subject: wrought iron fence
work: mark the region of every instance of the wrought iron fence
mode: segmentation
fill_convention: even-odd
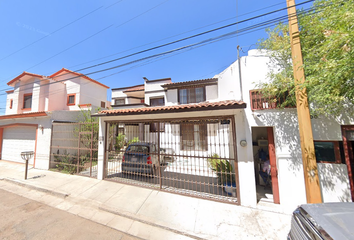
[[[53,123],[51,145],[50,168],[62,172],[73,174],[77,174],[92,177],[97,177],[97,166],[98,144],[98,123]]]
[[[237,203],[238,189],[238,183],[236,152],[236,137],[234,127],[234,119],[230,117],[220,117],[222,118],[168,120],[150,121],[120,121],[108,122],[106,127],[107,131],[105,162],[105,178],[111,180],[188,195],[222,201]]]

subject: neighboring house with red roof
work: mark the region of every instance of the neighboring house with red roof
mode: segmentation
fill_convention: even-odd
[[[0,116],[0,147],[1,159],[12,161],[22,161],[20,154],[23,151],[35,151],[35,156],[31,159],[30,164],[34,164],[35,168],[45,169],[49,169],[49,159],[52,122],[57,121],[74,122],[78,120],[81,109],[105,109],[107,104],[107,90],[109,87],[90,78],[82,74],[64,68],[49,76],[46,76],[24,72],[7,83],[13,90],[6,91],[7,97],[5,115]]]

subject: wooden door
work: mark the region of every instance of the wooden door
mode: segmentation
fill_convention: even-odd
[[[278,172],[276,162],[275,148],[274,139],[273,127],[267,127],[268,141],[269,158],[271,167],[271,173],[272,187],[274,203],[279,204],[280,204],[279,192],[278,177]]]
[[[354,155],[353,151],[354,139],[354,127],[353,125],[351,126],[342,126],[342,131],[343,145],[345,157],[345,159],[348,171],[348,175],[350,183],[351,193],[352,197],[352,201],[354,201],[354,177],[353,173],[354,167]]]

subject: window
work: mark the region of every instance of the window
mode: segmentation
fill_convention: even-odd
[[[125,105],[125,99],[115,99],[115,105]]]
[[[23,109],[31,109],[32,101],[32,93],[28,93],[30,94],[24,94],[23,107]]]
[[[315,140],[314,145],[315,149],[316,161],[321,163],[341,163],[341,155],[340,146],[339,142],[335,141],[324,142],[316,141]]]
[[[191,151],[194,150],[201,150],[206,151],[207,149],[207,125],[205,124],[191,124],[185,123],[187,124],[182,124],[180,125],[181,143],[181,150]]]
[[[179,90],[179,102],[180,104],[197,103],[205,101],[205,91],[204,87],[200,87],[196,88],[180,89]]]
[[[103,101],[101,101],[101,108],[105,108],[105,102]]]
[[[160,132],[164,132],[165,130],[165,123],[161,123],[161,122],[159,123],[150,123],[150,132],[158,132],[158,124],[160,124]]]
[[[9,108],[12,109],[13,105],[13,99],[10,99],[10,103]]]
[[[67,104],[68,106],[75,105],[75,102],[76,94],[68,94],[67,99]]]
[[[158,98],[150,99],[150,106],[164,106],[165,104],[163,96],[162,98]]]

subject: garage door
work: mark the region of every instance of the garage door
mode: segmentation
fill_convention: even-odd
[[[23,161],[20,155],[22,151],[35,151],[36,127],[21,126],[17,126],[19,127],[14,127],[4,128],[3,134],[2,153],[1,159],[6,160],[19,162],[23,162]],[[33,164],[33,158],[28,163]]]

